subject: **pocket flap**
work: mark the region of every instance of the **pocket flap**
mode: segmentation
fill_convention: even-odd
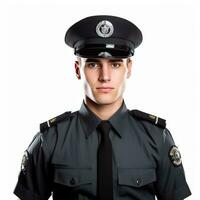
[[[93,177],[95,176],[92,176],[92,168],[54,168],[54,182],[65,185],[71,187],[75,187],[83,184],[87,184],[92,183]]]
[[[123,185],[133,186],[136,187],[140,187],[153,182],[156,180],[156,176],[155,169],[144,169],[126,168],[118,168],[118,184]]]

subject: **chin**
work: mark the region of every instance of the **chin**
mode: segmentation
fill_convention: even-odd
[[[113,103],[118,99],[110,96],[100,96],[102,97],[97,96],[99,97],[94,97],[94,100],[96,103],[102,105],[100,104],[104,105],[102,104],[106,105],[104,104],[112,104]]]

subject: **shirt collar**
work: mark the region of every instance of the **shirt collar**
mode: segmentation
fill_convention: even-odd
[[[101,119],[94,113],[93,113],[85,103],[83,100],[79,113],[81,122],[85,134],[87,139],[89,136],[96,128],[101,121]],[[124,101],[123,99],[122,105],[120,107],[108,120],[119,136],[122,137],[122,135],[128,125],[128,111]]]

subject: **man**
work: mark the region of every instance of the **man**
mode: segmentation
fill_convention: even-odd
[[[125,19],[113,16],[100,15],[84,18],[69,28],[65,37],[65,42],[72,47],[77,58],[75,62],[75,70],[77,78],[82,81],[85,94],[80,110],[72,113],[68,112],[40,124],[40,130],[24,153],[17,185],[14,192],[21,200],[46,200],[52,195],[54,200],[92,200],[96,199],[101,200],[152,200],[156,198],[160,200],[182,200],[192,194],[186,182],[180,153],[169,131],[165,126],[165,120],[138,110],[127,110],[123,97],[126,81],[131,76],[132,64],[131,57],[134,53],[134,49],[142,43],[142,33],[134,24]]]

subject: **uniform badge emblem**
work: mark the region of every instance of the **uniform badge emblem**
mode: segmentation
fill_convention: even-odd
[[[96,32],[98,35],[99,36],[105,38],[109,37],[113,34],[114,30],[114,28],[111,22],[107,21],[108,20],[104,20],[100,22],[99,22],[96,27]]]
[[[21,171],[24,172],[26,171],[26,169],[28,162],[28,153],[29,152],[25,151],[22,159],[21,167]]]
[[[172,146],[169,152],[169,155],[170,159],[174,166],[180,166],[182,162],[180,151],[179,152],[178,147],[174,146]]]

